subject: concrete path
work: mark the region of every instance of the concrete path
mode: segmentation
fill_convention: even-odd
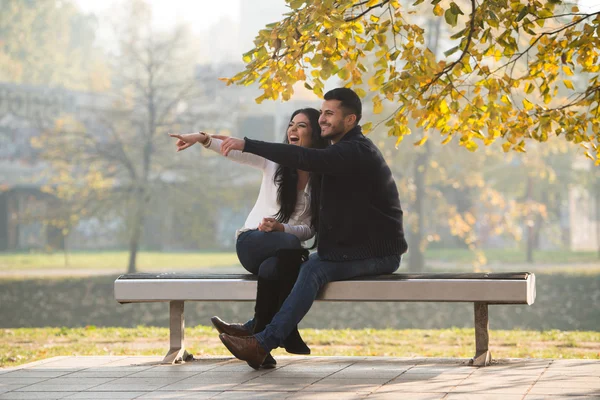
[[[600,399],[600,360],[511,359],[499,361],[490,367],[480,368],[468,367],[463,359],[365,357],[278,357],[278,369],[254,371],[243,362],[227,357],[208,357],[177,365],[159,365],[160,357],[57,357],[9,369],[0,369],[0,399],[230,399],[303,399],[334,400],[359,399],[382,400],[392,399],[497,400],[515,400]]]

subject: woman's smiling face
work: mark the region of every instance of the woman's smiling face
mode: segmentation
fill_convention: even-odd
[[[312,130],[309,119],[307,116],[302,113],[298,113],[290,122],[287,131],[287,137],[290,144],[296,145],[304,147],[311,147],[312,141]]]

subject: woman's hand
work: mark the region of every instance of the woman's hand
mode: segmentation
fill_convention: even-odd
[[[278,231],[283,232],[284,230],[284,226],[274,218],[265,217],[261,222],[258,227],[258,231],[269,232]]]
[[[177,148],[177,152],[184,150],[199,142],[204,143],[208,137],[205,133],[201,132],[200,133],[178,134],[169,134],[169,136],[178,139],[176,143]]]

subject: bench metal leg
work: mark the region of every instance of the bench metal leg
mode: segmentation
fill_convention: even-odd
[[[488,304],[481,302],[474,302],[474,312],[476,351],[475,356],[470,361],[470,365],[477,366],[487,366],[491,364],[492,357],[488,348],[489,342],[489,333]]]
[[[194,357],[185,350],[184,341],[184,329],[185,325],[184,318],[184,301],[170,301],[170,350],[164,358],[162,362],[164,364],[171,364],[181,362],[190,361]]]

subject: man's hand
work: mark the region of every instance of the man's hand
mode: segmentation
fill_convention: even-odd
[[[224,156],[228,155],[230,151],[235,150],[243,151],[245,146],[245,140],[236,138],[228,137],[224,139],[221,145],[221,152]]]
[[[284,226],[274,218],[265,217],[267,218],[263,218],[262,222],[259,224],[258,229],[259,231],[268,232],[279,231],[283,232],[284,230]]]
[[[199,142],[203,143],[207,138],[206,134],[202,133],[190,133],[188,134],[169,134],[169,136],[178,139],[176,143],[177,148],[177,152],[184,150],[190,147],[196,143]]]

